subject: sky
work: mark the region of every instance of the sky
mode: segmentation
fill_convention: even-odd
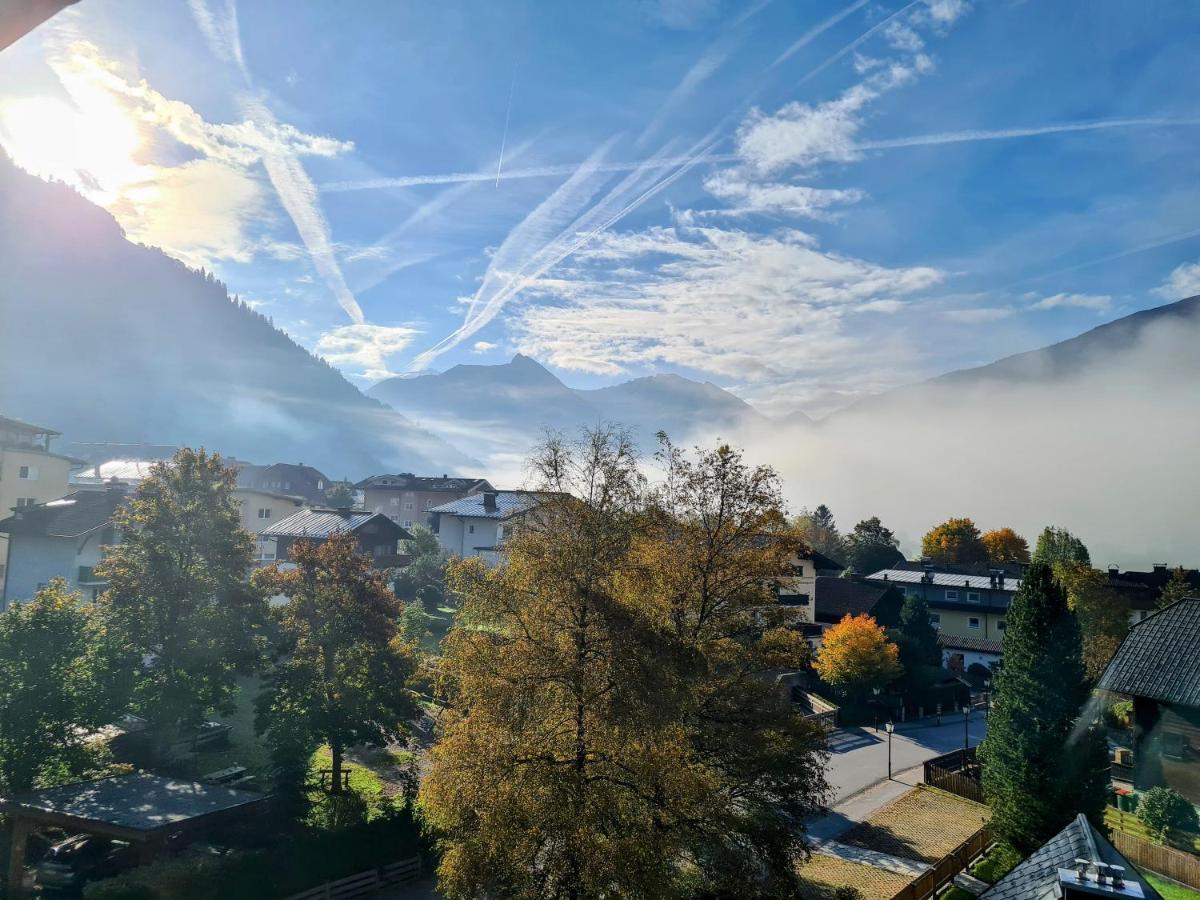
[[[1192,1],[840,0],[614,0],[601,4],[506,1],[293,3],[272,0],[83,0],[0,55],[0,146],[24,169],[66,181],[114,214],[129,236],[212,272],[296,339],[364,386],[385,377],[532,355],[573,386],[590,387],[667,371],[726,386],[768,414],[826,414],[870,393],[1061,340],[1123,315],[1200,292],[1200,54],[1194,53],[1200,10]]]

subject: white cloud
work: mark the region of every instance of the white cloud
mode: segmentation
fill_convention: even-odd
[[[474,343],[472,349],[474,353],[485,353],[497,348],[498,344],[493,342],[483,341],[482,340]]]
[[[948,310],[942,314],[947,318],[953,321],[965,324],[982,324],[1001,320],[1009,317],[1014,314],[1012,308],[996,307],[979,307],[975,308]]]
[[[704,182],[705,189],[717,198],[733,204],[734,208],[723,213],[747,213],[770,212],[817,218],[827,218],[832,207],[859,202],[866,195],[858,189],[833,189],[817,188],[805,185],[757,182],[740,170],[724,169],[709,175]]]
[[[324,357],[335,366],[356,369],[361,376],[370,380],[378,380],[395,374],[388,367],[387,362],[390,357],[405,350],[419,332],[411,326],[388,326],[358,323],[337,327],[321,335],[316,344],[316,352]]]
[[[965,0],[927,0],[928,16],[934,23],[944,26],[948,26],[952,24],[969,11],[971,5]]]
[[[1107,311],[1112,305],[1112,297],[1107,295],[1094,295],[1075,293],[1059,293],[1044,298],[1032,304],[1031,309],[1043,311],[1060,308],[1073,308],[1086,309],[1101,312]]]
[[[1200,263],[1181,264],[1174,269],[1163,284],[1155,290],[1156,294],[1168,300],[1178,300],[1200,295]]]
[[[883,32],[888,42],[894,49],[916,53],[924,48],[924,41],[913,28],[899,20],[895,20],[889,23]]]

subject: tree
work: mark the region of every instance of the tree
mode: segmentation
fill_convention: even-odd
[[[336,509],[345,508],[352,508],[355,504],[356,497],[353,483],[344,480],[331,483],[324,496],[325,502],[328,506]]]
[[[840,564],[846,558],[846,544],[836,525],[833,513],[825,504],[819,504],[814,511],[802,510],[794,523],[796,528],[809,547]]]
[[[1165,608],[1188,596],[1200,595],[1200,590],[1193,588],[1187,577],[1186,570],[1180,565],[1173,572],[1171,578],[1163,588],[1158,601],[1158,608]]]
[[[858,522],[845,540],[848,566],[856,572],[867,574],[887,568],[904,559],[898,548],[899,541],[891,530],[883,526],[878,517],[873,517]]]
[[[233,493],[237,471],[223,466],[218,455],[182,448],[170,462],[156,463],[130,500],[115,513],[114,524],[123,537],[122,544],[109,548],[96,573],[110,584],[98,602],[105,629],[129,653],[135,709],[147,716],[159,750],[179,727],[199,722],[214,710],[231,710],[237,691],[236,677],[257,667],[263,651],[262,624],[266,621],[266,598],[248,585],[254,544],[252,536],[240,527],[239,507]]]
[[[865,614],[854,616],[847,614],[841,621],[826,631],[814,662],[814,668],[824,681],[850,695],[861,695],[875,687],[882,687],[899,677],[904,672],[899,660],[899,647],[889,641],[884,631],[873,618]]]
[[[787,574],[796,542],[786,529],[773,472],[745,467],[737,453],[722,447],[690,462],[668,445],[664,447],[665,484],[651,491],[627,433],[603,427],[572,444],[552,436],[533,458],[539,487],[549,492],[506,546],[506,563],[490,570],[475,558],[451,564],[449,578],[463,602],[437,668],[448,705],[420,800],[442,848],[439,888],[452,897],[487,895],[520,897],[673,896],[740,883],[743,895],[795,894],[794,854],[803,848],[800,823],[826,797],[820,735],[761,674],[765,668],[798,661],[804,653],[790,633],[769,626],[783,617],[768,585]],[[764,631],[753,611],[763,610]]]
[[[445,603],[445,585],[446,571],[449,555],[440,544],[437,536],[428,527],[417,525],[408,530],[413,538],[402,542],[402,552],[410,557],[409,563],[396,574],[394,584],[397,595],[404,601],[419,601],[427,611],[435,610]]]
[[[1041,562],[1051,565],[1059,563],[1091,565],[1090,555],[1087,548],[1080,539],[1067,530],[1053,526],[1047,526],[1039,536],[1032,558],[1032,562]]]
[[[423,641],[431,635],[430,626],[431,618],[420,601],[411,601],[405,604],[399,618],[399,633],[402,640],[406,643],[419,648]]]
[[[970,518],[951,518],[929,530],[922,540],[922,555],[929,558],[933,563],[942,565],[986,563],[987,559],[987,551],[978,529]]]
[[[911,672],[922,666],[940,666],[942,661],[942,649],[937,629],[933,625],[930,617],[928,605],[924,597],[914,591],[905,597],[901,610],[899,626],[896,630],[896,643],[899,649],[899,659],[905,670]]]
[[[984,792],[992,811],[992,827],[996,835],[1027,855],[1059,831],[1076,813],[1085,812],[1097,822],[1103,811],[1107,758],[1102,731],[1079,715],[1089,695],[1089,685],[1083,665],[1080,626],[1067,604],[1066,593],[1047,564],[1033,563],[1009,608],[1003,646],[1004,664],[997,673],[987,735],[979,749]]]
[[[1163,786],[1155,786],[1143,794],[1137,808],[1137,816],[1154,838],[1160,843],[1164,843],[1172,829],[1193,832],[1200,830],[1196,809],[1189,801],[1173,790]]]
[[[1030,554],[1028,542],[1009,527],[1003,527],[983,533],[981,540],[985,548],[988,562],[995,565],[1016,564],[1025,564],[1030,562]]]
[[[83,605],[79,594],[70,592],[62,579],[55,579],[26,603],[15,603],[0,616],[0,788],[6,795],[49,783],[78,779],[98,763],[97,745],[88,741],[89,734],[114,720],[123,709],[124,696],[106,651],[93,607]]]
[[[1054,575],[1066,591],[1069,608],[1076,614],[1081,629],[1084,666],[1089,679],[1094,683],[1099,679],[1130,627],[1128,602],[1109,585],[1107,575],[1085,564],[1061,562],[1053,566]]]
[[[274,592],[288,596],[287,604],[277,609],[281,637],[258,704],[256,727],[266,735],[274,754],[282,762],[305,758],[322,743],[331,747],[332,793],[340,793],[345,748],[360,745],[380,746],[404,738],[406,721],[417,713],[418,705],[405,686],[417,668],[414,655],[397,630],[402,606],[350,534],[336,534],[319,545],[302,540],[292,546],[290,557],[296,568],[285,572],[273,567],[257,575]]]

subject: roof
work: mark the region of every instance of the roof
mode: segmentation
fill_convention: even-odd
[[[1103,861],[1125,867],[1125,882],[1136,882],[1142,889],[1146,900],[1162,900],[1161,895],[1143,879],[1140,874],[1083,815],[1079,815],[1061,831],[980,896],[989,900],[1058,900],[1058,869],[1073,868],[1075,858]]]
[[[981,575],[973,575],[936,571],[930,571],[931,583],[936,586],[950,588],[969,588],[973,590],[988,590],[995,589],[1013,593],[1020,587],[1021,580],[1010,575],[1005,575],[1003,588],[995,588],[991,576]],[[885,581],[905,584],[910,583],[921,584],[926,573],[922,571],[892,568],[881,570],[865,577],[873,581]]]
[[[814,549],[810,548],[805,555],[807,558],[812,560],[817,571],[823,571],[827,570],[840,572],[846,568],[843,564],[835,560],[820,553]]]
[[[1107,667],[1097,686],[1103,690],[1143,697],[1178,705],[1200,708],[1200,667],[1195,664],[1200,655],[1200,598],[1191,597],[1182,599],[1133,625]]]
[[[70,817],[84,827],[87,823],[111,826],[123,830],[148,834],[165,828],[176,827],[186,821],[259,803],[267,799],[263,794],[221,786],[201,784],[143,773],[135,773],[17,794],[0,801],[0,810]]]
[[[0,416],[0,429],[9,429],[21,431],[25,431],[32,434],[42,434],[52,436],[60,436],[61,432],[49,428],[36,425],[12,418],[3,416]]]
[[[114,488],[105,490],[84,490],[71,493],[60,499],[21,508],[8,518],[0,521],[0,532],[38,535],[50,537],[78,537],[96,530],[110,522],[115,511],[125,500],[126,496],[123,490]]]
[[[397,539],[408,539],[412,536],[402,527],[384,515],[370,511],[349,509],[338,509],[315,507],[299,510],[287,516],[260,533],[264,536],[287,537],[327,538],[336,533],[357,532],[369,523],[381,524],[397,534]]]
[[[427,512],[470,518],[502,519],[514,514],[523,512],[537,505],[540,500],[536,494],[523,491],[499,491],[474,494],[432,508]],[[495,509],[484,509],[485,495],[493,492],[495,496]]]
[[[484,479],[479,478],[440,476],[417,476],[411,473],[371,475],[353,485],[357,489],[434,492],[463,493],[473,490],[491,490],[491,484]]]
[[[1002,641],[972,636],[963,636],[940,633],[939,638],[943,647],[947,649],[972,651],[974,652],[994,654],[998,656],[1002,653]]]
[[[302,496],[281,493],[261,488],[246,486],[239,486],[234,489],[235,495],[251,493],[301,505],[306,501]]]
[[[140,482],[151,474],[151,469],[158,461],[154,460],[117,458],[91,465],[72,474],[70,481],[75,484],[103,484],[113,480],[128,483]]]
[[[831,576],[817,576],[815,589],[816,611],[818,619],[831,618],[833,622],[839,621],[846,615],[870,614],[878,602],[889,590],[888,586],[871,583],[855,578],[846,578]]]

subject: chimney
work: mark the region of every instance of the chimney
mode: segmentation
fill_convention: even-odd
[[[1144,894],[1139,883],[1124,879],[1124,867],[1096,860],[1076,859],[1074,869],[1058,869],[1058,879],[1062,900],[1086,900],[1098,896],[1102,897],[1143,898]]]
[[[493,491],[487,491],[483,493],[483,506],[486,511],[495,511],[497,508],[497,494]]]

